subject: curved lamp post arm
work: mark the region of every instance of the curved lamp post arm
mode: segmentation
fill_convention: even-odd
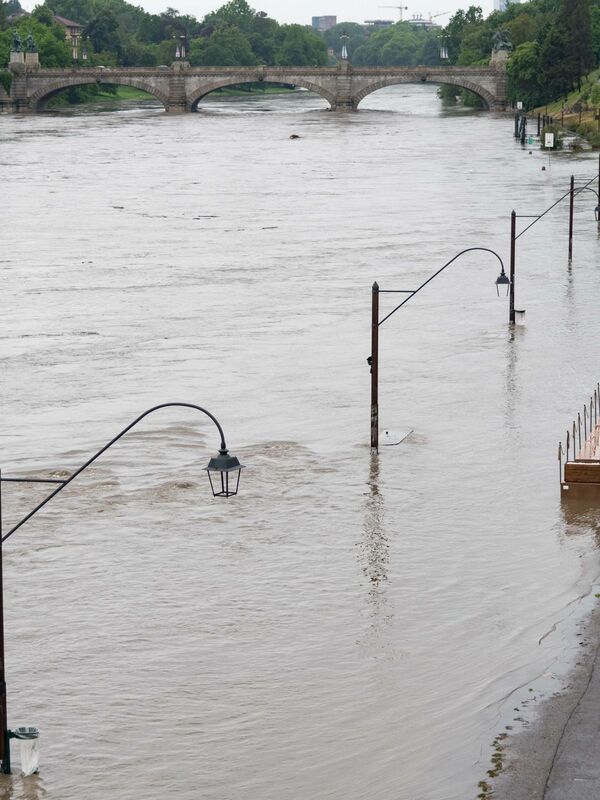
[[[598,191],[586,185],[575,190],[575,195],[577,195],[582,192],[588,190],[586,191],[591,191],[596,197],[596,198],[600,200],[600,195]]]
[[[438,275],[460,257],[466,253],[474,251],[484,251],[492,254],[499,260],[501,267],[501,275],[505,275],[504,266],[502,259],[496,252],[488,248],[480,247],[471,247],[462,251],[457,254],[433,274],[415,290],[411,290],[407,292],[408,296],[397,306],[382,319],[378,324],[380,326],[390,317],[420,291]],[[378,290],[383,294],[387,290]],[[395,293],[392,289],[389,293]]]
[[[0,482],[38,483],[59,484],[46,498],[9,530],[7,534],[1,537],[2,542],[6,540],[80,474],[106,451],[144,418],[155,411],[169,407],[182,407],[195,409],[203,413],[211,419],[217,428],[220,436],[220,455],[227,455],[227,449],[223,429],[214,415],[202,407],[194,404],[177,402],[172,402],[154,406],[143,413],[121,431],[65,480],[6,478],[0,476]]]

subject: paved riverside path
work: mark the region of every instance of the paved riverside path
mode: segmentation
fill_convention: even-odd
[[[540,716],[529,727],[507,740],[505,769],[494,783],[492,797],[496,800],[600,800],[600,607],[596,606],[589,619],[579,627],[583,634],[581,653],[565,691],[548,698],[540,709]]]
[[[564,727],[550,770],[543,796],[544,800],[600,800],[600,647],[596,651],[589,680]]]

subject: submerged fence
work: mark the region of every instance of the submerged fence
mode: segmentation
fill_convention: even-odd
[[[582,410],[573,421],[571,426],[567,429],[565,447],[561,441],[558,446],[559,472],[561,483],[563,480],[563,457],[565,463],[600,464],[600,427],[599,423],[600,411],[600,383],[598,383],[588,403],[584,405]]]

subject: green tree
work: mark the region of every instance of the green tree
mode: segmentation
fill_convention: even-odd
[[[283,66],[320,66],[327,64],[327,52],[325,44],[321,37],[314,33],[308,28],[296,24],[281,26],[279,33],[280,39],[277,54],[277,64]]]
[[[105,7],[100,9],[96,15],[84,29],[84,35],[91,41],[96,52],[114,49],[118,49],[120,43],[116,33],[118,26],[117,20],[113,12],[108,8]]]
[[[248,35],[248,39],[255,55],[260,63],[271,65],[275,63],[277,47],[277,37],[279,26],[277,22],[269,17],[263,12],[258,12],[254,18],[251,29]]]
[[[381,65],[386,66],[413,65],[418,62],[417,55],[420,51],[418,37],[411,31],[403,26],[394,30],[393,34],[381,50]]]
[[[50,68],[71,66],[72,62],[72,56],[70,44],[65,40],[64,29],[54,22],[49,26],[44,25],[31,15],[19,19],[7,29],[0,32],[0,65],[7,64],[12,44],[12,28],[15,27],[19,32],[23,41],[31,31],[37,46],[41,63],[45,66]]]
[[[447,26],[443,31],[443,39],[448,51],[448,55],[450,64],[456,64],[458,60],[463,39],[467,33],[472,31],[483,24],[482,8],[478,6],[470,6],[466,12],[459,10],[452,16]]]
[[[492,32],[481,23],[466,26],[462,37],[459,52],[456,61],[457,64],[462,66],[471,65],[479,63],[486,65],[489,61],[492,49]]]
[[[542,76],[548,88],[549,97],[554,98],[568,93],[576,81],[580,87],[581,77],[593,67],[595,60],[592,47],[591,17],[589,0],[560,0],[558,10],[552,21],[547,27],[542,38],[540,51]]]
[[[235,27],[224,27],[216,30],[201,49],[192,51],[199,65],[210,66],[254,66],[257,62],[257,58],[253,52],[249,41],[242,31]]]
[[[600,63],[600,2],[597,2],[591,9],[591,26],[592,48],[595,57],[596,63]]]
[[[592,37],[592,25],[590,0],[563,0],[559,13],[565,20],[566,26],[569,32],[570,58],[575,78],[579,86],[581,77],[595,66],[596,60],[593,50]]]
[[[568,31],[563,24],[558,24],[554,22],[546,30],[540,45],[540,81],[545,85],[545,99],[547,101],[568,94],[572,88],[575,78],[573,60],[568,57],[570,44]]]
[[[208,14],[204,19],[204,25],[211,25],[217,28],[234,26],[244,33],[248,34],[252,31],[254,19],[256,15],[256,11],[250,7],[246,0],[232,0],[215,11]]]
[[[352,60],[356,49],[365,43],[367,39],[367,32],[364,26],[354,22],[341,22],[326,31],[324,31],[322,35],[327,47],[332,49],[336,53],[340,53],[342,48],[342,42],[339,38],[345,33],[349,38],[345,41],[350,61]]]
[[[512,102],[523,101],[525,108],[530,108],[542,103],[544,99],[544,88],[541,80],[540,47],[537,42],[525,42],[517,47],[507,65],[508,87],[508,97]]]

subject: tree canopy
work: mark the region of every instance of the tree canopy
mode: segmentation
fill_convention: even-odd
[[[19,30],[23,39],[32,31],[44,66],[66,66],[72,63],[71,50],[65,38],[65,30],[53,20],[56,14],[81,23],[89,64],[111,64],[129,66],[153,66],[172,63],[177,47],[183,46],[191,65],[240,66],[266,65],[313,66],[338,63],[343,35],[350,59],[356,66],[448,65],[468,65],[488,64],[496,31],[508,31],[514,48],[508,64],[509,98],[522,100],[526,106],[543,104],[567,94],[600,60],[600,0],[530,0],[522,3],[511,2],[504,12],[495,11],[485,19],[480,6],[472,5],[453,14],[445,28],[401,22],[382,28],[344,21],[324,32],[313,31],[309,26],[281,24],[248,4],[247,0],[231,0],[199,20],[172,7],[154,15],[124,0],[48,0],[35,8],[32,14],[9,19],[20,10],[19,0],[0,0],[0,66],[8,60],[13,26]],[[448,59],[440,57],[446,51]]]

